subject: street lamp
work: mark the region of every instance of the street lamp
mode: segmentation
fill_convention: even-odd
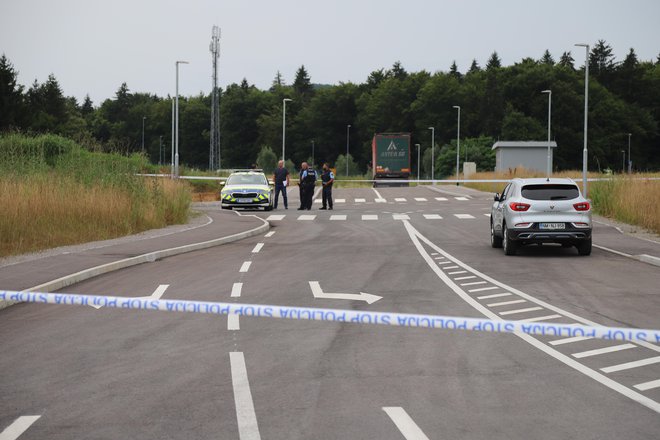
[[[417,148],[418,163],[417,164],[417,180],[419,184],[420,176],[420,144],[415,144]]]
[[[144,153],[145,150],[144,139],[145,124],[146,116],[143,116],[142,121],[142,152]]]
[[[551,148],[550,144],[551,140],[551,104],[552,90],[545,90],[541,92],[548,95],[548,117],[547,140],[547,178],[549,179],[551,172]]]
[[[622,156],[622,174],[625,174],[626,170],[625,161],[625,150],[621,150]]]
[[[628,173],[630,174],[632,173],[632,169],[631,150],[631,133],[628,133]]]
[[[584,132],[583,139],[584,137],[583,160],[583,197],[587,198],[587,142],[588,110],[588,92],[589,70],[589,44],[576,44],[574,46],[585,47],[586,51],[585,60],[585,95],[584,118]]]
[[[179,178],[179,132],[178,128],[179,118],[179,64],[190,64],[186,61],[175,61],[176,69],[176,84],[175,107],[175,143],[174,168],[174,173],[175,177]]]
[[[283,113],[282,134],[282,160],[285,161],[285,147],[286,127],[286,102],[290,102],[293,99],[285,98],[281,101],[283,101]]]
[[[453,106],[454,109],[457,109],[458,116],[457,131],[457,146],[456,167],[456,177],[457,181],[456,184],[458,187],[459,169],[459,162],[460,140],[460,119],[461,107],[459,106]],[[467,148],[466,150],[466,162],[467,160]]]
[[[171,178],[174,178],[174,159],[175,137],[175,104],[174,99],[172,99],[172,103],[171,132]]]
[[[431,167],[431,176],[432,184],[434,184],[434,136],[434,127],[428,127],[429,130],[431,130],[432,136],[432,148]]]
[[[346,157],[346,176],[348,176],[349,168],[349,148],[350,132],[351,124],[347,125],[346,147],[346,152],[347,150]]]

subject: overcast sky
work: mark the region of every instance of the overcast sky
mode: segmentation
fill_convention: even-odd
[[[211,87],[211,59],[209,48],[212,25],[219,25],[222,30],[219,78],[221,86],[246,79],[260,88],[268,88],[279,69],[287,83],[291,82],[298,67],[304,63],[314,83],[363,82],[372,70],[390,66],[399,59],[406,70],[446,71],[454,59],[463,73],[475,57],[482,67],[495,49],[506,66],[526,57],[540,58],[547,48],[557,60],[565,50],[571,50],[578,66],[584,61],[584,49],[572,47],[574,43],[585,42],[593,45],[598,39],[606,39],[620,61],[632,46],[643,60],[655,60],[660,50],[660,1],[656,0],[497,0],[403,0],[178,0],[0,0],[0,52],[5,54],[19,72],[19,82],[28,86],[36,79],[41,83],[53,72],[67,95],[82,99],[88,92],[97,106],[103,99],[112,98],[122,82],[126,82],[131,91],[153,93],[163,96],[175,93],[175,60],[186,60],[191,63],[180,67],[180,92],[184,95],[207,93]]]

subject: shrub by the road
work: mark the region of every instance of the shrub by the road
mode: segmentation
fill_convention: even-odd
[[[134,175],[145,166],[143,158],[137,155],[127,157],[117,154],[97,153],[88,151],[71,140],[54,135],[28,136],[14,133],[0,136],[0,206],[2,210],[0,217],[0,256],[19,254],[58,246],[111,238],[187,221],[190,207],[190,191],[187,184],[166,179],[145,179]]]

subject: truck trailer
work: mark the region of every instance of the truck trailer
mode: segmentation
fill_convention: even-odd
[[[376,182],[374,186],[378,183],[387,184],[387,180],[408,180],[411,168],[410,163],[410,143],[411,137],[410,133],[380,133],[374,135],[372,142],[372,163],[373,179],[381,182]]]

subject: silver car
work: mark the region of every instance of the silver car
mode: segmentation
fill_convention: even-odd
[[[533,179],[513,179],[505,188],[502,194],[496,194],[491,210],[490,233],[492,247],[503,247],[505,255],[514,255],[521,245],[551,243],[558,243],[565,247],[575,246],[580,255],[590,255],[592,246],[592,213],[589,201],[583,197],[577,184],[570,179],[550,178],[535,178]]]

